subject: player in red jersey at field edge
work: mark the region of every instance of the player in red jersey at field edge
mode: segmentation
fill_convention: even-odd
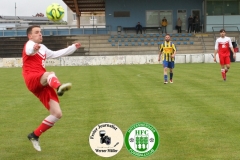
[[[60,107],[59,102],[58,96],[62,96],[64,92],[71,88],[72,84],[70,83],[61,84],[54,72],[47,72],[45,68],[45,60],[48,58],[55,58],[69,55],[75,52],[81,45],[80,43],[76,43],[66,48],[57,51],[53,51],[47,48],[45,45],[41,44],[43,39],[40,26],[30,26],[27,30],[27,35],[29,39],[24,46],[22,54],[23,65],[22,72],[27,88],[40,100],[45,107],[49,111],[50,115],[46,117],[38,127],[31,133],[26,137],[32,142],[33,146],[37,151],[41,151],[41,148],[39,144],[39,138],[41,134],[52,127],[62,116],[62,112]]]
[[[218,38],[217,39],[215,43],[214,61],[216,62],[216,55],[218,52],[221,68],[221,72],[223,80],[226,81],[226,74],[230,68],[230,48],[233,53],[233,57],[235,60],[236,56],[236,53],[235,53],[233,48],[231,39],[230,38],[226,36],[226,31],[223,29],[221,29],[220,32],[220,37]]]

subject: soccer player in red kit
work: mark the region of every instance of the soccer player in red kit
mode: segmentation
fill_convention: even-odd
[[[47,72],[45,68],[45,60],[48,58],[55,58],[69,55],[75,52],[81,45],[80,43],[76,43],[66,48],[57,51],[53,51],[47,48],[45,45],[41,44],[43,39],[40,26],[30,26],[27,30],[27,35],[29,39],[24,46],[22,54],[23,65],[22,72],[27,88],[40,100],[45,107],[49,111],[50,115],[46,117],[38,127],[31,133],[26,137],[32,142],[33,146],[37,151],[41,151],[41,148],[39,144],[39,138],[41,134],[52,127],[62,116],[62,112],[60,107],[59,102],[58,96],[62,96],[64,92],[71,88],[71,83],[61,84],[54,72]]]
[[[220,32],[220,36],[216,41],[215,45],[214,60],[216,63],[216,55],[218,52],[221,67],[221,71],[223,80],[226,81],[226,74],[230,68],[230,48],[233,53],[233,57],[235,60],[236,56],[236,53],[235,53],[233,48],[231,39],[230,38],[226,36],[226,31],[223,29],[221,29]]]

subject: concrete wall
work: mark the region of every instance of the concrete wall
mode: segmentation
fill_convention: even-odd
[[[46,62],[46,66],[78,66],[99,65],[124,65],[145,64],[159,64],[158,59],[158,55],[124,55],[122,56],[89,56],[71,57],[71,56],[54,59],[48,59]],[[201,54],[180,54],[176,55],[176,58],[175,63],[214,63],[213,60],[212,53],[208,53],[204,54],[200,53]],[[0,67],[8,68],[13,67],[21,67],[22,65],[22,59],[20,58],[0,58]],[[240,53],[237,53],[237,57],[235,61],[240,62]],[[217,61],[219,61],[218,58],[217,56]]]

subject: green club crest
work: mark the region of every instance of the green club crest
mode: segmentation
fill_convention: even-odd
[[[147,123],[141,122],[140,122],[131,126],[128,130],[125,136],[125,145],[129,152],[135,156],[140,157],[146,157],[152,155],[157,149],[159,145],[160,138],[158,133],[156,129],[151,125]]]

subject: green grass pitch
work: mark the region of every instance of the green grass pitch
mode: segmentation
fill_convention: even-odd
[[[60,97],[60,103],[63,113],[62,119],[56,123],[54,127],[43,134],[40,139],[42,151],[38,152],[34,150],[31,143],[27,138],[27,134],[34,130],[49,113],[35,96],[26,89],[21,73],[21,68],[0,68],[0,74],[1,89],[0,96],[0,159],[3,160],[83,160],[100,160],[105,158],[100,157],[93,152],[89,145],[89,136],[92,129],[98,124],[104,122],[109,122],[117,125],[122,131],[124,135],[129,127],[133,124],[139,122],[146,122],[151,124],[157,129],[160,136],[160,144],[157,151],[153,155],[143,159],[152,160],[171,160],[216,159],[220,160],[240,159],[240,71],[240,63],[232,63],[230,71],[227,74],[227,81],[223,82],[221,76],[219,64],[176,64],[174,71],[174,83],[163,85],[163,70],[161,65],[133,65],[111,66],[89,66],[67,67],[47,67],[47,71],[54,71],[62,83],[67,82],[72,82],[73,86],[71,91],[67,92],[63,97]],[[121,150],[116,156],[107,159],[122,160],[137,160],[138,158],[131,155],[126,149],[125,144]]]

